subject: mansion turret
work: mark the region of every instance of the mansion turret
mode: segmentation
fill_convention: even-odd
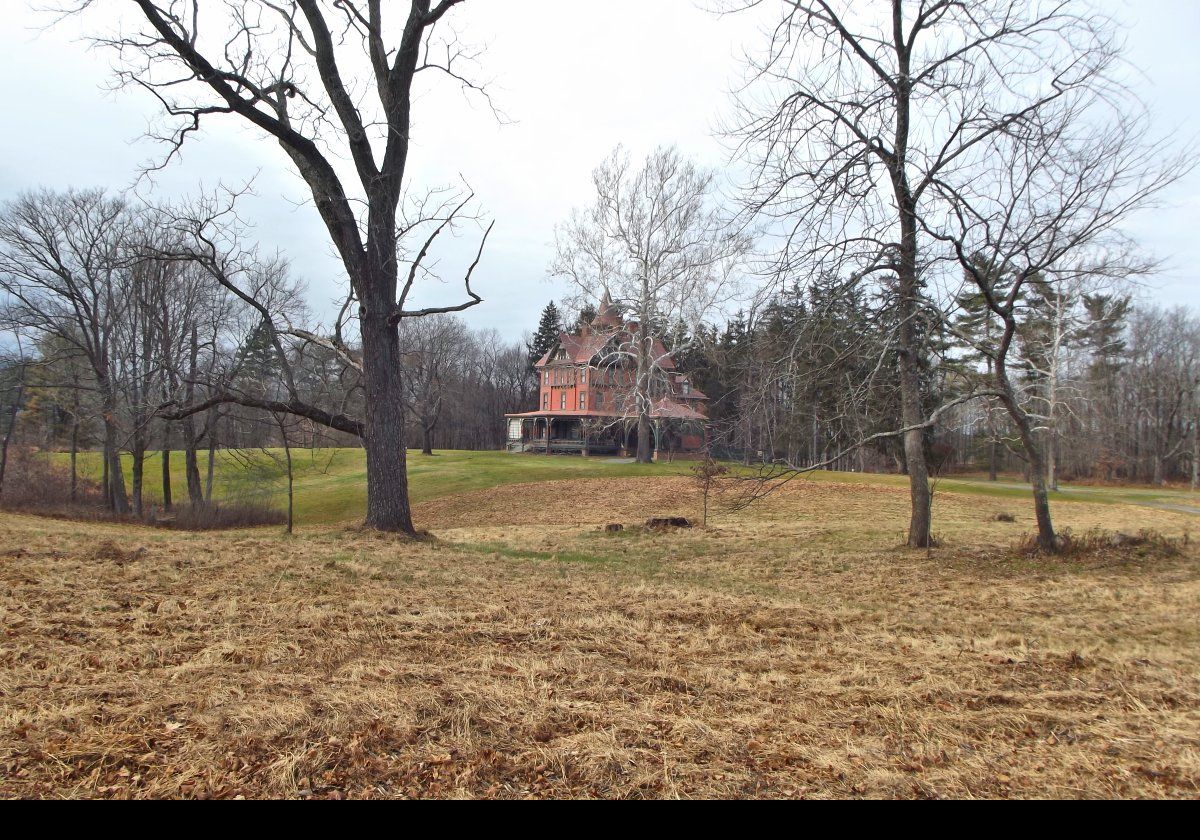
[[[540,383],[537,409],[529,412],[507,415],[509,451],[551,454],[631,454],[636,450],[637,406],[637,365],[635,355],[641,325],[623,319],[606,295],[596,316],[573,333],[562,332],[554,345],[534,366]],[[686,373],[677,370],[671,355],[659,340],[651,342],[648,392],[655,455],[694,454],[703,449],[706,437],[706,396],[694,387]]]

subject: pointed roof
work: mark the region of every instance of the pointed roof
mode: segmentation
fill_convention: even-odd
[[[564,354],[567,361],[573,364],[588,364],[604,351],[611,341],[622,343],[633,342],[640,326],[636,321],[624,321],[617,305],[613,303],[607,289],[602,296],[600,308],[590,324],[584,324],[574,332],[560,332],[557,342],[534,364],[535,369],[541,369],[553,363],[560,352]],[[672,356],[660,339],[654,339],[650,351],[656,367],[665,371],[674,371],[676,367]]]
[[[559,343],[572,361],[577,364],[585,364],[591,361],[604,347],[612,337],[612,333],[597,333],[588,331],[581,334],[569,334],[564,332],[560,336]]]
[[[607,289],[605,289],[596,315],[592,321],[593,325],[599,327],[609,326],[616,327],[620,327],[622,322],[619,310],[613,303]]]
[[[663,397],[653,404],[650,414],[652,418],[691,420],[707,420],[707,416],[692,407],[675,401],[668,397]]]

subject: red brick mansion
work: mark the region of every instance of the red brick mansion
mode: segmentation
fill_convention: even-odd
[[[636,452],[637,414],[633,385],[637,366],[629,349],[636,346],[639,323],[624,320],[606,296],[595,318],[572,333],[562,332],[554,346],[534,365],[540,381],[538,410],[507,415],[509,451],[549,454],[592,454],[631,455]],[[653,360],[650,416],[655,457],[695,454],[703,449],[706,435],[706,396],[691,385],[687,375],[677,370],[669,352],[655,339],[651,355]]]

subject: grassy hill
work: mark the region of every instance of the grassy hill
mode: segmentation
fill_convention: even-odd
[[[516,456],[501,452],[441,451],[430,457],[411,450],[408,459],[411,495],[414,503],[455,494],[518,483],[577,478],[679,475],[691,468],[689,463],[642,465],[560,456]],[[297,523],[315,525],[353,521],[364,516],[366,493],[365,451],[355,448],[293,450]],[[281,505],[286,497],[286,484],[282,450],[218,451],[213,492],[217,498],[268,501]],[[147,498],[160,500],[160,453],[150,453],[146,460]],[[172,454],[172,483],[175,499],[187,499],[182,452]],[[103,466],[98,453],[85,453],[80,457],[81,473],[97,479]],[[131,469],[131,460],[127,455],[123,462],[128,479]],[[64,464],[67,458],[58,453],[52,457]],[[204,478],[205,461],[202,453],[201,472]]]
[[[513,455],[503,452],[441,451],[430,457],[411,451],[408,462],[413,503],[494,487],[561,479],[655,477],[690,474],[691,461],[645,465],[626,463],[614,459],[559,456]],[[296,479],[296,518],[299,525],[320,525],[355,521],[365,512],[365,453],[360,449],[347,449],[293,450]],[[217,498],[251,499],[282,505],[286,491],[281,450],[218,451],[214,488]],[[1183,490],[1072,486],[1052,495],[1053,500],[1132,504],[1200,513],[1200,498]],[[973,494],[1012,500],[1015,508],[1028,499],[1028,489],[1011,481],[992,483],[975,478],[948,478],[937,481],[937,492]],[[868,484],[901,488],[907,482],[903,476],[842,473],[820,471],[805,475],[799,481]],[[153,503],[160,498],[160,454],[151,452],[146,462],[147,496]],[[172,455],[173,492],[177,500],[186,498],[182,452]],[[97,453],[84,453],[80,459],[82,473],[95,477],[100,475],[101,461]],[[66,455],[57,454],[51,457],[65,464]],[[124,460],[127,476],[131,468],[128,456]]]

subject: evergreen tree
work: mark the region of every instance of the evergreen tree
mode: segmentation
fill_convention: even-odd
[[[1121,374],[1126,366],[1129,349],[1126,339],[1132,300],[1128,296],[1096,293],[1083,295],[1086,324],[1084,328],[1083,342],[1091,357],[1087,372],[1091,396],[1088,412],[1095,472],[1107,479],[1112,477],[1120,458],[1123,434],[1118,430],[1129,425],[1125,401],[1119,398]]]
[[[963,290],[955,297],[956,312],[951,319],[952,328],[958,337],[962,353],[958,358],[963,373],[969,377],[983,370],[990,376],[992,371],[992,354],[986,351],[992,349],[1002,333],[1000,321],[990,308],[983,292],[979,291],[973,280],[968,278]],[[999,296],[1006,293],[1004,272],[979,255],[971,258],[978,272],[988,278],[988,284]]]
[[[957,339],[961,353],[950,361],[951,366],[969,383],[974,382],[990,388],[994,372],[994,349],[1003,331],[1002,324],[990,307],[985,296],[969,276],[962,291],[955,297],[956,311],[951,320],[951,327]],[[988,398],[984,407],[987,437],[985,443],[985,454],[990,481],[997,481],[1001,456],[1001,436],[1004,426],[995,398]],[[971,258],[976,271],[988,279],[988,286],[1001,296],[1006,293],[1004,271],[979,254]]]
[[[590,303],[585,303],[580,310],[577,319],[577,327],[580,328],[593,322],[597,316],[598,312],[595,306]]]
[[[1092,356],[1091,376],[1106,395],[1109,391],[1112,381],[1122,368],[1127,346],[1124,336],[1132,299],[1126,296],[1097,293],[1083,295],[1083,304],[1088,322],[1084,332],[1084,340]]]
[[[270,396],[278,381],[281,366],[279,357],[271,337],[271,327],[263,320],[254,329],[238,349],[234,360],[235,382],[244,393],[257,397],[265,397]]]
[[[527,346],[528,352],[528,366],[531,372],[535,365],[557,342],[562,331],[561,314],[555,303],[551,300],[542,311],[537,331]]]

